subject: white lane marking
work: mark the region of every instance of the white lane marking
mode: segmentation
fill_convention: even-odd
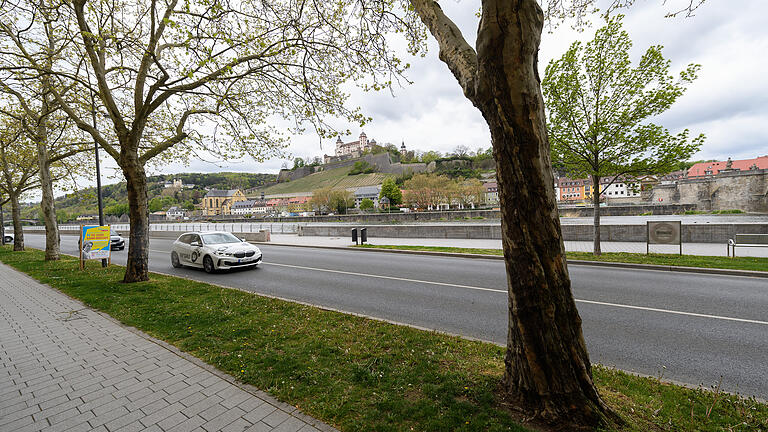
[[[360,273],[292,265],[267,262],[263,264],[309,270],[376,278],[401,281],[442,286],[507,294],[507,290],[503,290],[455,284],[403,278],[389,276],[375,275]],[[630,305],[579,299],[575,299],[576,302],[582,303],[621,308],[647,311],[697,317],[756,324],[763,325],[768,325],[768,321],[764,321],[698,313],[631,305]]]
[[[612,307],[645,311],[697,317],[762,325],[768,325],[768,321],[764,321],[723,316],[681,311],[649,307],[596,301],[579,299],[575,299],[576,303],[581,303]],[[262,265],[271,265],[323,272],[352,275],[358,276],[401,281],[451,287],[507,294],[506,290],[488,288],[454,284],[430,281],[411,279],[344,271],[283,264],[266,262]],[[169,253],[165,251],[151,250],[153,252]]]
[[[576,299],[576,302],[591,304],[614,307],[640,310],[657,312],[675,314],[689,316],[701,317],[715,319],[764,325],[768,325],[768,321],[763,321],[731,317],[705,314],[681,311],[663,309],[640,306],[627,305],[596,301]]]
[[[504,293],[506,293],[506,290],[502,290],[470,286],[440,282],[428,281],[396,277],[361,273],[336,270],[316,268],[301,266],[275,263],[271,262],[266,262],[262,264],[309,270],[350,275],[375,278],[393,280],[434,285],[454,287],[466,289],[485,291]]]

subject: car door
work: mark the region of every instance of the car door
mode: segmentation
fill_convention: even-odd
[[[179,261],[183,264],[190,264],[190,256],[191,252],[189,244],[191,240],[191,234],[184,234],[174,243],[173,247],[179,258]]]
[[[202,241],[199,235],[193,233],[190,238],[189,244],[187,245],[188,249],[189,265],[202,266],[202,258],[203,252],[202,245]]]

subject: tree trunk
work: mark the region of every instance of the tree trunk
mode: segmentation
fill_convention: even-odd
[[[13,251],[24,251],[24,236],[21,221],[20,209],[19,200],[19,194],[9,194],[10,199],[12,207],[12,219],[14,230],[14,242]]]
[[[509,327],[503,384],[508,402],[534,420],[557,430],[591,429],[605,421],[608,410],[599,396],[592,379],[591,366],[581,329],[581,321],[571,291],[554,191],[544,108],[537,68],[537,55],[543,23],[543,13],[535,0],[514,0],[510,1],[484,1],[477,41],[477,82],[474,103],[480,109],[490,128],[497,171],[502,219],[502,235],[509,291]]]
[[[147,190],[147,182],[144,167],[139,163],[138,155],[123,153],[121,157],[121,167],[126,179],[129,208],[129,214],[130,226],[128,256],[124,278],[125,283],[148,281],[149,213]]]
[[[60,256],[60,238],[55,209],[49,157],[47,145],[47,132],[43,120],[38,128],[37,147],[39,170],[39,174],[42,192],[41,209],[46,234],[45,261],[59,260]]]
[[[601,255],[600,219],[600,199],[599,180],[600,180],[599,176],[594,175],[592,176],[593,186],[593,215],[594,235],[593,254],[597,256]]]

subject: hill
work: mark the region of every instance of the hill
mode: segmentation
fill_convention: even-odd
[[[353,175],[348,175],[352,167],[345,167],[317,172],[293,181],[289,181],[273,185],[262,190],[266,195],[311,192],[317,189],[329,187],[339,189],[353,188],[365,186],[371,186],[381,184],[388,177],[394,176],[393,174],[381,173],[377,173]]]
[[[262,186],[277,179],[274,174],[221,172],[223,173],[184,173],[169,175],[157,175],[148,177],[148,197],[150,201],[150,211],[165,210],[172,206],[191,207],[199,202],[206,193],[206,188],[225,189],[240,189],[244,190]],[[81,215],[97,213],[96,187],[90,187],[56,198],[55,203],[58,219],[61,224],[72,220]],[[102,197],[105,214],[119,216],[128,210],[126,182],[119,183],[102,186]],[[39,219],[39,205],[25,207],[22,213],[23,218]],[[190,188],[165,188],[165,182],[180,178],[185,185],[194,185]]]

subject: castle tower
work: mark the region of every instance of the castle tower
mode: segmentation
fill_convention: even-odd
[[[400,153],[404,155],[407,152],[406,147],[403,139],[400,149]]]
[[[336,145],[335,154],[336,156],[340,156],[342,153],[342,149],[343,143],[340,136],[337,138]]]
[[[368,142],[365,132],[361,132],[361,133],[359,137],[359,143],[361,147],[361,148],[365,148],[367,146]]]

